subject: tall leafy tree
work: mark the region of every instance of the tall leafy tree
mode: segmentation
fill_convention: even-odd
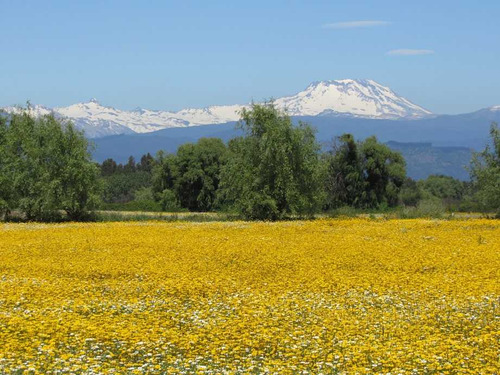
[[[0,219],[4,216],[8,215],[13,207],[16,205],[15,200],[16,196],[12,182],[13,177],[12,172],[12,163],[11,156],[8,151],[8,131],[6,118],[6,114],[0,112]]]
[[[319,206],[322,196],[320,178],[319,147],[313,130],[309,125],[301,123],[297,126],[293,125],[290,117],[276,108],[271,102],[263,105],[255,104],[248,110],[243,109],[239,126],[245,131],[245,136],[230,140],[227,163],[223,169],[221,185],[220,199],[235,206],[246,218],[275,220],[290,215],[302,215],[314,213]]]
[[[328,206],[335,207],[346,205],[358,207],[364,204],[366,197],[366,184],[363,167],[363,158],[360,152],[358,144],[351,134],[344,134],[336,139],[334,143],[333,149],[326,159],[327,167],[326,180],[326,188],[328,196]]]
[[[367,138],[361,145],[361,152],[363,156],[365,180],[367,184],[366,189],[366,205],[373,207],[384,205],[393,206],[397,205],[399,191],[406,178],[406,164],[402,155],[398,152],[392,150],[387,146],[378,142],[375,136]]]
[[[216,194],[219,186],[220,176],[220,172],[224,159],[226,151],[226,147],[222,140],[215,138],[202,138],[195,144],[187,144],[180,146],[177,152],[177,178],[175,186],[180,203],[182,207],[195,211],[208,211],[214,209],[216,204]]]
[[[225,159],[226,147],[222,140],[215,138],[202,138],[196,143],[188,143],[179,147],[176,155],[158,152],[153,169],[153,191],[157,199],[165,209],[176,207],[176,201],[181,207],[194,211],[209,211],[215,209],[217,204],[216,198],[219,185],[221,168]]]
[[[179,201],[175,189],[176,180],[178,175],[177,166],[177,155],[166,153],[162,150],[157,153],[152,172],[152,189],[155,200],[160,203],[163,211],[176,210],[179,208]]]
[[[488,144],[485,149],[481,152],[474,154],[471,164],[470,172],[475,192],[474,196],[481,208],[486,211],[496,211],[500,216],[500,130],[497,124],[493,123],[490,128],[490,132],[491,144]]]
[[[98,204],[100,187],[98,183],[99,170],[97,165],[93,163],[89,151],[89,144],[83,133],[79,131],[70,123],[62,124],[52,117],[48,119],[55,132],[59,132],[59,139],[55,140],[56,144],[53,149],[56,158],[60,161],[54,171],[54,177],[60,181],[60,186],[59,207],[63,209],[71,220],[82,220],[88,215],[89,211],[94,210]]]
[[[174,188],[175,180],[178,174],[177,169],[176,155],[159,151],[156,156],[155,163],[153,169],[153,177],[152,181],[153,191],[156,194],[161,194],[166,188],[171,190]]]
[[[356,142],[351,134],[345,134],[337,138],[331,156],[327,158],[326,187],[328,194],[328,206],[333,207],[345,206],[364,207],[377,207],[385,205],[392,206],[397,205],[399,198],[399,192],[406,178],[405,161],[401,154],[378,142],[376,137],[370,137],[362,142]]]
[[[61,210],[65,211],[68,217],[73,220],[83,219],[88,213],[96,207],[98,196],[98,167],[92,162],[88,149],[89,145],[82,132],[77,131],[70,122],[64,122],[51,115],[34,118],[29,108],[18,113],[10,115],[4,138],[3,152],[6,156],[10,187],[16,194],[16,205],[25,215],[28,220],[51,220],[58,217]]]

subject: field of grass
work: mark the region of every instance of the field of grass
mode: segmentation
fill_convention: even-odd
[[[209,223],[135,222],[74,224],[0,224],[0,373],[27,373],[62,374],[68,373],[137,374],[170,373],[230,374],[234,373],[413,374],[455,373],[488,374],[499,373],[500,307],[500,221],[481,219],[444,221],[432,220],[390,220],[357,218],[273,223],[217,222]]]

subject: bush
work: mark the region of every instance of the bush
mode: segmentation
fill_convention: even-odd
[[[165,189],[160,195],[159,203],[162,211],[171,212],[176,212],[181,210],[181,207],[177,198],[177,196],[174,191],[169,189]]]
[[[276,205],[276,201],[270,197],[263,194],[255,193],[247,197],[247,199],[241,202],[241,207],[243,215],[247,218],[251,220],[276,220],[282,217],[281,216]]]
[[[149,201],[154,201],[154,195],[151,187],[142,187],[134,192],[134,201],[140,202],[144,201],[148,202]]]
[[[440,199],[436,198],[432,198],[426,199],[420,201],[416,207],[403,207],[399,213],[399,218],[423,218],[421,217],[430,218],[441,218],[446,214],[446,209],[443,203]]]
[[[422,198],[422,193],[416,181],[408,177],[403,184],[401,190],[399,194],[401,203],[405,206],[411,206],[416,207]]]

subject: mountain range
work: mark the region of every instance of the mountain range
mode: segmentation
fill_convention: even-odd
[[[464,167],[468,165],[472,151],[482,149],[488,141],[488,130],[492,122],[500,122],[500,106],[489,107],[470,113],[454,115],[440,115],[434,114],[372,80],[358,80],[347,79],[315,82],[299,93],[274,100],[276,106],[287,111],[294,122],[303,121],[309,123],[316,129],[317,138],[326,148],[335,136],[348,132],[360,140],[374,134],[381,141],[402,152],[407,160],[409,177],[424,178],[430,174],[446,174],[462,179],[468,179],[468,173]],[[95,160],[101,162],[108,157],[123,163],[131,155],[137,158],[146,153],[154,154],[160,149],[173,152],[183,143],[196,141],[202,137],[217,137],[226,140],[242,134],[235,126],[241,110],[249,105],[212,106],[200,109],[192,108],[175,111],[162,111],[142,109],[127,111],[101,105],[96,99],[72,105],[67,107],[49,108],[38,105],[30,107],[35,116],[52,113],[58,117],[70,119],[96,145],[93,154]],[[5,112],[18,111],[20,107],[4,107]]]
[[[342,116],[358,118],[381,119],[418,119],[432,116],[431,112],[398,95],[388,88],[372,80],[360,80],[346,79],[314,82],[304,90],[294,95],[278,98],[274,102],[277,107],[286,110],[292,116]],[[219,124],[237,121],[241,110],[249,105],[233,105],[211,106],[204,108],[189,108],[174,112],[170,111],[151,110],[138,108],[130,111],[123,110],[101,105],[95,98],[89,101],[64,107],[49,108],[39,105],[33,106],[31,110],[37,115],[53,113],[57,116],[72,120],[78,128],[84,130],[88,138],[96,138],[110,135],[123,134],[145,133],[172,128]],[[7,112],[17,111],[16,107],[4,107]]]

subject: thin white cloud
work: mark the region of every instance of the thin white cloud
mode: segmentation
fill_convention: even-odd
[[[363,28],[383,26],[390,24],[391,23],[386,21],[372,20],[366,20],[362,21],[358,21],[340,22],[325,24],[322,27],[325,29],[342,29],[359,28]]]
[[[428,55],[433,54],[436,52],[434,50],[426,49],[396,49],[387,52],[387,55],[396,56],[409,56],[424,55]]]

